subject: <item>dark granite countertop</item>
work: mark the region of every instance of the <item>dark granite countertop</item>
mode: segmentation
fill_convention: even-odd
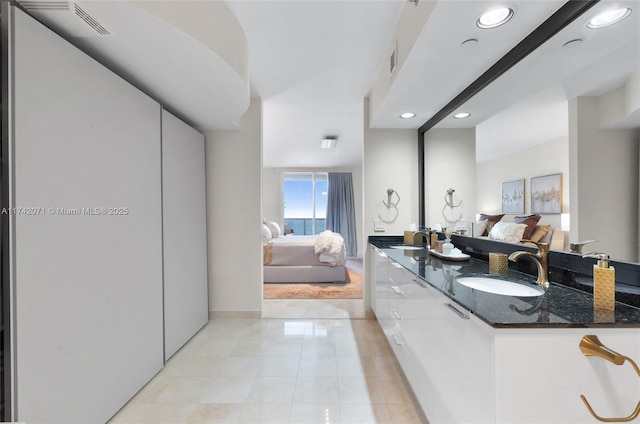
[[[507,328],[618,327],[640,327],[640,309],[616,301],[615,313],[595,312],[593,306],[593,296],[589,293],[570,287],[552,282],[544,295],[537,297],[516,297],[493,294],[469,288],[456,281],[456,277],[489,273],[489,263],[473,258],[463,261],[444,260],[428,254],[425,249],[419,250],[400,250],[389,247],[403,243],[402,237],[390,236],[372,237],[368,241],[382,251],[391,259],[419,277],[422,283],[428,283],[488,324],[496,328]],[[510,270],[503,278],[525,284],[535,284],[534,276]]]

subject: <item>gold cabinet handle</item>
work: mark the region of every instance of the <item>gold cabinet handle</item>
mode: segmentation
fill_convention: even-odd
[[[630,363],[639,377],[640,375],[640,369],[632,359],[616,352],[603,345],[596,335],[586,335],[580,340],[579,347],[584,356],[597,356],[610,362],[616,365],[622,365],[626,360]],[[640,400],[631,415],[627,417],[617,418],[605,418],[597,415],[587,400],[585,396],[581,394],[580,396],[591,415],[598,420],[604,422],[628,422],[633,420],[640,415]]]

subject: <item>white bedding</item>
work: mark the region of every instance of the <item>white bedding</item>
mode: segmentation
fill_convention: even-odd
[[[346,250],[344,246],[344,241],[340,235],[326,231],[319,235],[290,235],[277,238],[271,240],[271,259],[268,265],[275,266],[326,265],[333,266],[346,264]]]

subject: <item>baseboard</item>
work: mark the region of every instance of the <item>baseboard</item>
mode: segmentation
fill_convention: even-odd
[[[259,319],[263,316],[261,311],[213,311],[209,310],[209,319]]]

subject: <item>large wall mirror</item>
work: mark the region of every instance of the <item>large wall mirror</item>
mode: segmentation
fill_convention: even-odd
[[[569,250],[569,244],[594,240],[583,248],[584,252],[595,251],[609,253],[612,259],[628,262],[639,262],[639,232],[640,58],[640,1],[600,1],[502,75],[492,82],[425,133],[425,141],[432,134],[445,133],[471,142],[449,153],[448,165],[451,171],[441,184],[457,185],[475,191],[466,195],[465,219],[474,219],[476,213],[502,213],[502,182],[524,180],[524,214],[532,214],[531,179],[552,174],[562,174],[562,213],[542,213],[541,222],[565,230],[564,249]],[[601,28],[591,28],[590,20],[599,14],[617,8],[629,8],[630,14],[616,24]],[[426,224],[437,220],[437,212],[442,206],[443,190],[430,190],[427,173],[425,180],[425,205],[436,204],[431,213],[426,205]],[[471,166],[457,167],[457,162],[473,149],[476,162]],[[452,118],[455,112],[467,112],[471,114],[466,120]],[[508,214],[502,219],[511,220],[516,214]]]

